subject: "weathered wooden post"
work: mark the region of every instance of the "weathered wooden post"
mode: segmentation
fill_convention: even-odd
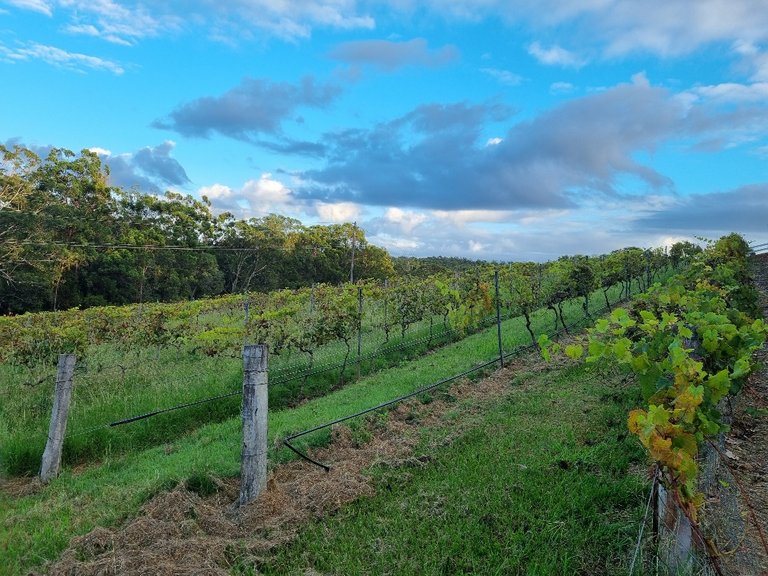
[[[357,343],[357,379],[359,380],[361,376],[362,350],[362,325],[363,303],[363,288],[358,286],[358,310]]]
[[[503,347],[501,321],[500,302],[499,277],[499,270],[496,268],[494,277],[495,287],[496,313],[497,334],[500,366],[504,369],[504,360]]]
[[[242,407],[243,431],[243,442],[241,460],[241,487],[238,505],[246,505],[260,494],[266,486],[267,476],[267,448],[268,380],[267,376],[268,366],[268,352],[266,344],[245,346],[243,351],[244,371]]]
[[[55,394],[47,441],[42,460],[40,475],[41,482],[46,483],[52,478],[58,475],[62,456],[62,451],[73,387],[73,376],[76,360],[75,354],[59,354],[55,388]]]

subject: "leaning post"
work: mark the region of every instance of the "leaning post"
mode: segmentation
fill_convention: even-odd
[[[58,475],[61,463],[63,446],[73,387],[73,377],[76,360],[75,354],[59,354],[55,388],[55,394],[46,446],[43,454],[40,473],[40,478],[43,483],[47,483],[50,479]]]
[[[243,507],[254,499],[266,488],[267,476],[267,456],[268,372],[268,350],[265,344],[243,346],[244,371],[242,408],[243,432],[243,442],[241,458],[241,487],[238,505]]]

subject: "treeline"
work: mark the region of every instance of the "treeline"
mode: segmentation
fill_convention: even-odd
[[[231,292],[264,291],[323,283],[336,284],[354,278],[384,278],[394,274],[393,262],[386,250],[369,244],[362,230],[353,225],[305,226],[295,219],[274,215],[240,221],[230,213],[213,216],[209,201],[169,192],[161,197],[108,185],[108,170],[96,154],[84,149],[78,156],[69,150],[54,149],[43,159],[27,148],[0,146],[0,314],[153,301],[185,300]]]

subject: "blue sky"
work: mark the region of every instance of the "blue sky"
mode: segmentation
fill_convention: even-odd
[[[598,253],[629,245],[655,246],[681,239],[738,231],[754,242],[768,241],[768,11],[763,0],[449,0],[366,2],[353,0],[287,1],[265,0],[122,2],[110,0],[0,0],[0,142],[23,144],[44,153],[50,146],[96,150],[110,167],[112,183],[156,194],[168,189],[210,198],[215,211],[229,210],[240,217],[258,217],[273,212],[297,218],[306,224],[357,221],[371,241],[397,254],[462,256],[491,259],[549,259],[563,254]]]

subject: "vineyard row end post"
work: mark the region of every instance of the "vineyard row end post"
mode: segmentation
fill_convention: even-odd
[[[41,481],[45,483],[58,475],[61,463],[63,445],[65,436],[73,386],[73,380],[76,358],[74,354],[59,354],[55,388],[55,393],[47,441],[42,460],[40,474]]]
[[[496,268],[494,277],[495,287],[496,316],[499,357],[500,364],[503,369],[504,366],[504,360],[502,334],[501,322],[500,301],[499,278],[499,272]]]
[[[238,505],[243,506],[255,499],[265,488],[267,483],[268,383],[268,350],[266,344],[246,345],[243,350],[244,369],[242,403],[243,437],[241,460],[241,487]]]

